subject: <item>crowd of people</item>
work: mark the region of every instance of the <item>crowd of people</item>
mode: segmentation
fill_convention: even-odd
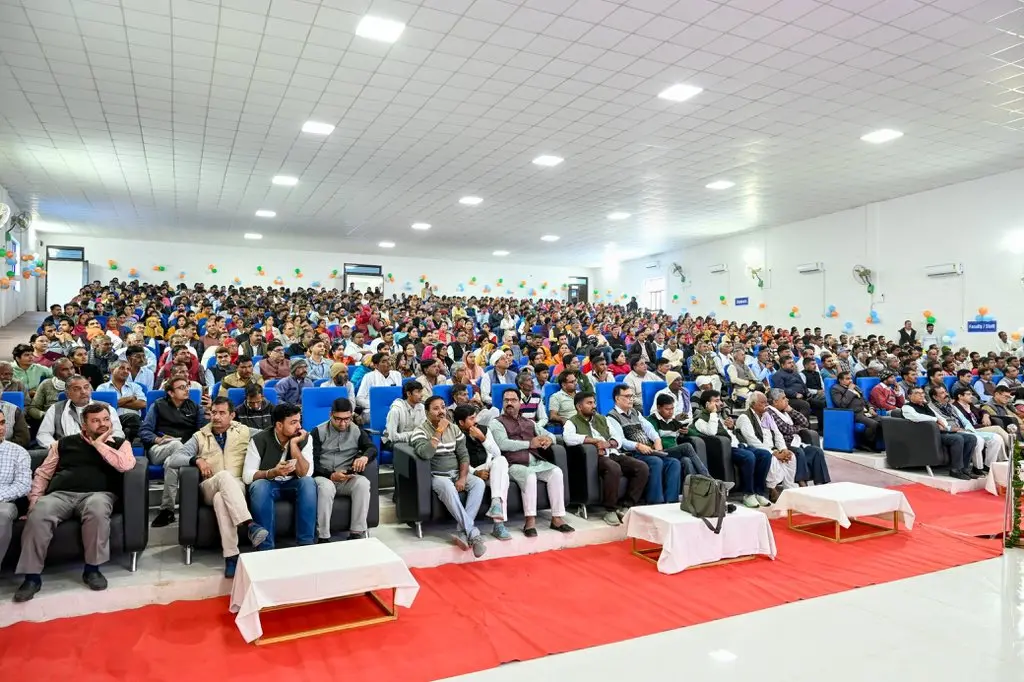
[[[906,419],[936,423],[955,478],[974,478],[1007,453],[1012,429],[1024,414],[1019,345],[1000,333],[1000,350],[985,354],[920,342],[909,321],[896,340],[873,334],[864,337],[643,310],[636,305],[435,295],[427,285],[420,296],[323,289],[154,284],[115,280],[89,284],[66,306],[53,305],[37,333],[13,349],[13,363],[0,362],[0,389],[7,398],[21,392],[21,401],[0,400],[0,559],[7,551],[15,519],[26,518],[17,572],[25,577],[14,598],[24,602],[39,592],[45,555],[57,523],[76,516],[82,523],[86,586],[98,590],[107,586],[99,567],[108,560],[110,521],[122,473],[134,467],[133,444],[165,472],[162,501],[153,526],[174,523],[179,469],[198,467],[201,495],[217,516],[227,577],[234,575],[240,533],[259,551],[275,547],[275,500],[294,500],[298,544],[331,541],[330,516],[336,495],[352,498],[351,538],[365,537],[371,492],[364,470],[379,454],[368,432],[372,387],[401,386],[401,396],[387,410],[383,447],[404,443],[430,465],[432,490],[456,519],[455,544],[479,557],[487,551],[476,518],[488,488],[491,535],[509,541],[507,494],[510,480],[522,491],[525,537],[537,536],[537,485],[546,486],[553,532],[568,533],[562,470],[552,463],[551,447],[559,440],[569,449],[588,444],[597,450],[604,522],[618,526],[630,505],[677,502],[684,477],[709,472],[688,439],[715,435],[728,439],[739,475],[735,490],[748,508],[768,507],[786,487],[828,483],[830,476],[824,453],[810,431],[823,420],[826,380],[835,379],[827,398],[864,425],[863,448],[879,447],[879,416],[897,411]],[[307,434],[301,423],[303,390],[323,384],[348,388],[347,397],[333,401],[328,420]],[[612,410],[598,413],[596,388],[614,381]],[[643,384],[663,381],[645,415]],[[32,472],[29,447],[46,449],[45,461]],[[880,381],[864,396],[854,380],[867,376]],[[117,406],[93,400],[93,391],[114,392]],[[227,397],[230,388],[244,389],[238,405]],[[278,394],[276,406],[264,394],[271,383]]]

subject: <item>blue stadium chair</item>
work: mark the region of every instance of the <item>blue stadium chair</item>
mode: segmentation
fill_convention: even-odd
[[[945,376],[943,380],[947,390],[947,392],[951,391],[953,386],[957,380],[956,376]]]
[[[620,382],[598,382],[595,386],[596,399],[598,412],[602,415],[607,415],[614,407],[613,391],[615,386],[620,384]]]
[[[688,392],[691,396],[697,391],[697,386],[696,382],[692,381],[686,381],[683,385]]]
[[[263,355],[256,355],[252,357],[253,364],[254,366],[259,364],[258,363],[263,359]]]
[[[211,393],[211,398],[216,398],[219,394],[219,390],[221,386],[221,382],[217,381],[213,386]]]
[[[245,398],[245,388],[238,387],[240,388],[229,388],[227,394],[228,398],[236,408],[244,402]]]
[[[378,459],[381,463],[388,464],[393,461],[393,454],[390,449],[384,450],[381,437],[385,430],[387,417],[391,404],[402,397],[402,388],[395,386],[378,386],[369,389],[370,416],[370,426],[368,430],[378,450]]]
[[[927,381],[927,377],[925,376],[921,376],[917,377],[916,382],[917,386],[923,387],[926,385]]]
[[[502,396],[505,390],[518,388],[512,384],[494,384],[491,388],[491,392],[492,406],[501,411],[503,403]]]
[[[872,389],[882,381],[877,377],[865,377],[856,380],[856,385],[860,390],[866,401],[867,400]]]
[[[663,355],[664,351],[664,349],[657,349],[656,352],[656,359],[661,359]]]
[[[329,419],[331,405],[336,398],[348,397],[348,389],[344,387],[318,387],[302,389],[302,428],[310,432],[319,425]]]
[[[166,396],[166,392],[161,389],[155,389],[146,392],[147,407],[151,405],[157,400]],[[193,400],[197,405],[201,404],[202,394],[201,389],[190,389],[189,394],[189,398]]]
[[[276,388],[270,388],[264,387],[263,393],[266,399],[273,405],[277,405],[279,402],[279,397]]]
[[[547,409],[552,395],[560,390],[560,386],[556,382],[550,381],[543,387],[542,397],[545,409]]]
[[[269,380],[264,383],[264,388],[272,388],[276,387],[276,386],[279,381],[279,379],[271,379],[273,380]]]
[[[666,381],[652,381],[650,382],[644,382],[641,384],[642,392],[642,415],[648,415],[654,403],[654,397],[657,392],[667,387]]]
[[[116,411],[118,404],[118,394],[113,391],[94,391],[92,394],[92,400],[96,402],[104,402],[114,407]]]
[[[442,398],[446,406],[452,404],[452,385],[448,384],[449,385],[440,385],[432,388],[432,395],[437,396]]]
[[[216,363],[216,357],[214,356],[207,360],[205,367],[207,369],[211,369]]]
[[[315,387],[319,387],[330,383],[331,379],[327,378],[325,379],[320,379],[314,380],[314,385]]]
[[[17,391],[10,391],[2,393],[2,400],[15,405],[20,409],[25,410],[25,398],[24,393]]]

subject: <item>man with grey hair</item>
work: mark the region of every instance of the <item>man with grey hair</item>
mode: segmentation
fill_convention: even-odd
[[[145,390],[137,383],[130,380],[130,371],[126,361],[114,360],[109,364],[110,374],[110,380],[100,385],[96,391],[107,391],[116,393],[118,398],[117,414],[125,434],[126,441],[132,442],[137,434],[141,425],[141,410],[145,408],[147,404]]]
[[[803,442],[800,432],[810,428],[807,417],[790,406],[785,392],[780,389],[771,389],[768,393],[769,404],[767,412],[785,439],[788,449],[796,455],[796,470],[794,479],[798,485],[803,486],[812,481],[818,486],[831,481],[827,463],[824,452],[821,448],[808,443]]]
[[[69,377],[66,383],[67,398],[56,402],[45,412],[37,434],[37,442],[40,447],[49,447],[63,437],[82,433],[82,412],[92,401],[92,387],[88,379],[83,376],[75,374]],[[124,438],[124,433],[117,415],[112,406],[107,405],[112,429],[112,435],[118,438]]]
[[[27,393],[24,384],[20,381],[14,378],[14,366],[8,361],[0,361],[0,392],[6,391]]]
[[[796,457],[788,448],[784,437],[768,413],[768,398],[763,392],[751,392],[746,403],[747,409],[736,419],[736,433],[740,440],[751,448],[765,450],[771,453],[772,457],[766,481],[771,501],[774,502],[780,489],[795,487]]]

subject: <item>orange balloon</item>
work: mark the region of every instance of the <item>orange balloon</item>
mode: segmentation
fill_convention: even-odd
[[[759,304],[759,309],[765,309],[766,307],[766,303],[762,302],[760,303]]]
[[[1018,332],[1014,332],[1012,333],[1011,334],[1011,338],[1014,340],[1020,340],[1022,335]]]
[[[988,307],[983,306],[978,308],[978,313],[982,315],[987,315],[989,311]]]
[[[868,324],[872,324],[873,322],[872,318],[869,315],[866,319],[866,321]]]
[[[927,318],[932,316],[932,311],[930,310],[924,310],[923,313],[923,317]]]
[[[795,313],[799,312],[799,308],[798,306],[794,306],[791,308],[791,312]]]
[[[31,278],[32,274],[30,271],[24,271],[23,274],[23,278],[27,280]]]
[[[14,254],[14,252],[10,250],[7,250],[5,254],[6,257],[9,258],[13,258]]]
[[[6,277],[2,277],[1,279],[0,277],[0,286],[5,286],[5,287],[10,285],[10,279]]]
[[[832,317],[834,318],[839,316],[839,315],[838,311],[832,311],[831,316]]]

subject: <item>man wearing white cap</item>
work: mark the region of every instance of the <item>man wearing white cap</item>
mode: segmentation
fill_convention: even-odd
[[[480,390],[482,399],[489,407],[492,403],[491,389],[492,385],[505,384],[516,385],[517,373],[509,369],[512,360],[511,351],[500,349],[494,351],[489,358],[489,363],[494,366],[490,371],[486,372],[481,379]]]

